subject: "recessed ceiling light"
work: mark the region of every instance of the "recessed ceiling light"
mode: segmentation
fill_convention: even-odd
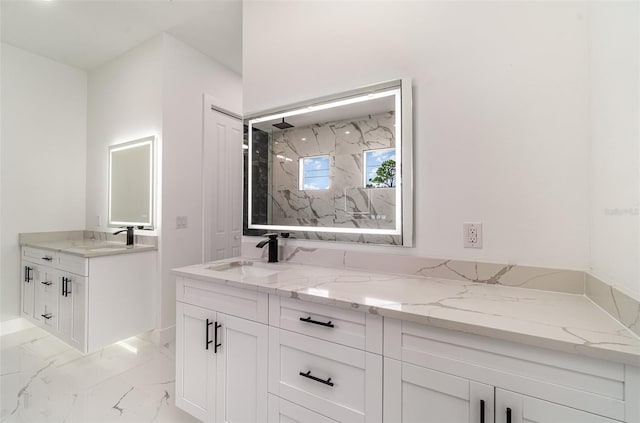
[[[303,141],[306,141],[306,138],[304,137],[300,139]]]
[[[345,134],[348,134],[346,135],[350,134],[350,131],[345,131]]]

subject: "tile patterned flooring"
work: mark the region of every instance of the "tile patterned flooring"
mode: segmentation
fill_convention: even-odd
[[[0,337],[0,422],[198,422],[195,418],[176,408],[173,401],[175,389],[175,344],[158,346],[138,336],[110,346],[90,355],[83,355],[40,328],[29,327]]]

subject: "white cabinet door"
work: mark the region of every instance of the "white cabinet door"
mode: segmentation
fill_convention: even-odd
[[[220,345],[217,350],[216,409],[216,422],[221,423],[259,423],[267,421],[267,375],[268,327],[263,324],[219,313],[217,313],[217,322],[220,326],[217,330],[217,340]]]
[[[215,391],[216,369],[216,356],[214,352],[214,331],[217,312],[178,302],[176,306],[176,394],[175,405],[204,422],[213,422],[215,418]],[[241,391],[238,395],[242,395]]]
[[[268,423],[337,423],[336,421],[295,404],[270,394],[268,402]]]
[[[480,423],[484,422],[488,423],[493,422],[493,409],[494,387],[440,372],[391,359],[385,357],[384,366],[384,421],[391,422],[414,423],[458,423],[467,422]]]
[[[22,296],[21,301],[21,315],[33,319],[34,317],[34,298],[35,292],[34,273],[37,266],[31,263],[22,261],[22,281],[21,292]]]
[[[82,351],[86,351],[86,312],[87,290],[87,279],[86,277],[64,272],[58,272],[56,278],[59,289],[58,332],[59,336],[71,345]]]
[[[555,423],[559,422],[566,423],[615,423],[617,421],[583,411],[542,400],[537,399],[509,391],[497,388],[495,400],[496,414],[496,423]]]

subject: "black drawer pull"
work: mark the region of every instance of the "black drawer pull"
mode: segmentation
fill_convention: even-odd
[[[44,319],[48,319],[47,320],[52,318],[52,314],[50,313],[45,313],[47,314],[42,314],[41,317],[46,318]]]
[[[480,423],[485,423],[485,402],[484,400],[480,400]]]
[[[309,317],[305,318],[300,317],[300,321],[319,325],[332,328],[336,327],[333,325],[331,321],[324,323],[326,322],[322,322],[311,319],[310,315]]]
[[[506,408],[506,421],[507,423],[511,423],[512,421],[512,416],[511,418],[512,412],[511,408]]]
[[[49,262],[53,260],[52,257],[48,256],[44,256],[46,257],[42,257],[42,260],[50,261]]]
[[[327,385],[330,386],[334,386],[334,382],[331,382],[331,377],[326,380],[321,379],[310,374],[312,372],[308,371],[306,373],[302,372],[299,372],[299,375],[313,380]]]
[[[41,283],[44,285],[49,286],[53,284],[51,281],[42,281]]]

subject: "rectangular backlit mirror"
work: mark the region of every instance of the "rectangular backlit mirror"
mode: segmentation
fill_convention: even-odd
[[[247,163],[246,203],[246,234],[255,234],[256,230],[290,232],[297,238],[411,246],[412,242],[413,217],[412,168],[411,85],[410,80],[397,80],[251,115],[246,118],[247,140],[245,151]]]
[[[154,145],[155,137],[152,136],[120,144],[109,146],[109,226],[135,226],[153,229],[154,225],[154,157]]]

